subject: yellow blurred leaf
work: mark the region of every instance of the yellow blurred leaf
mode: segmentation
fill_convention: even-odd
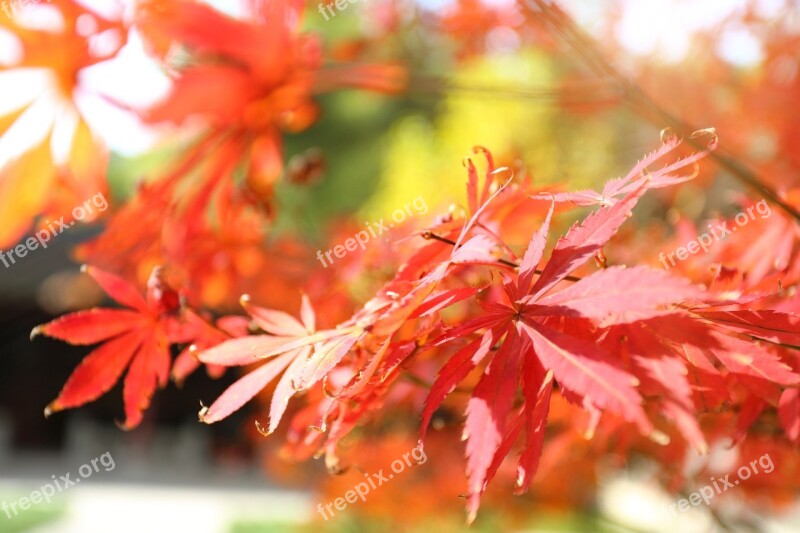
[[[73,136],[68,165],[70,173],[68,186],[75,196],[73,203],[78,203],[98,193],[106,192],[105,174],[108,161],[108,155],[105,149],[97,144],[86,122],[80,117]]]
[[[0,116],[0,136],[4,135],[7,131],[25,111],[29,108],[30,104],[26,104],[16,110],[4,115]]]
[[[45,204],[54,173],[54,167],[50,150],[50,136],[48,135],[41,143],[18,158],[7,163],[0,171],[0,247],[17,242],[31,226],[35,216],[40,213]]]

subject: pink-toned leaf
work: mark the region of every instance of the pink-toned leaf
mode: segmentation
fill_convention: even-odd
[[[671,397],[677,404],[687,410],[693,409],[691,386],[687,378],[687,370],[685,364],[680,359],[669,357],[648,357],[634,354],[631,358],[634,368],[638,368],[637,375],[641,380],[641,389],[645,394],[649,393]]]
[[[228,340],[201,352],[197,356],[198,360],[204,363],[225,366],[241,366],[256,363],[261,358],[267,357],[266,353],[293,340],[295,338],[279,337],[268,335],[252,335]]]
[[[312,346],[297,349],[297,354],[277,384],[271,400],[267,433],[271,434],[278,426],[288,405],[288,402],[297,391],[295,387],[296,383],[299,379],[310,355],[312,351]]]
[[[794,373],[790,367],[782,362],[777,355],[767,349],[767,347],[758,343],[745,341],[732,337],[714,332],[713,335],[719,344],[707,346],[709,351],[732,372],[760,379],[777,384],[787,386],[800,383],[800,376]]]
[[[468,401],[465,426],[468,486],[468,523],[473,522],[477,514],[481,495],[485,488],[487,474],[497,450],[503,439],[507,419],[512,408],[518,382],[521,361],[520,342],[515,331],[511,329],[508,336],[490,363],[474,390],[472,396]]]
[[[534,233],[526,249],[519,267],[517,298],[521,297],[530,291],[536,269],[542,257],[545,248],[551,220],[554,210],[555,202],[553,201],[544,221],[537,232]]]
[[[199,414],[200,421],[207,424],[211,424],[224,419],[251,400],[286,368],[295,356],[295,352],[288,352],[262,365],[238,380],[227,389],[209,408],[201,410]]]
[[[486,477],[486,484],[487,486],[494,478],[499,468],[510,452],[513,445],[516,441],[524,425],[525,418],[525,406],[522,406],[517,413],[512,416],[505,434],[493,457],[492,462],[487,470]]]
[[[216,324],[219,329],[232,337],[239,337],[247,335],[249,330],[249,321],[247,318],[240,316],[222,316],[216,322]]]
[[[411,319],[429,315],[439,311],[475,295],[483,287],[466,287],[446,290],[435,293],[427,297],[416,309],[409,317]]]
[[[629,268],[622,266],[614,266],[599,271],[559,291],[540,299],[530,310],[535,314],[552,314],[600,319],[619,313],[647,311],[665,305],[703,297],[705,292],[700,288],[691,284],[687,279],[671,275],[663,271],[644,266]]]
[[[366,367],[351,378],[350,382],[345,386],[339,396],[342,397],[353,397],[363,391],[380,365],[390,346],[390,339],[387,338],[376,353],[372,357]],[[399,350],[394,350],[395,353]],[[386,375],[386,370],[383,374]]]
[[[549,370],[543,380],[538,376],[540,369],[533,370],[534,364],[528,363],[527,358],[525,362],[528,367],[523,375],[523,383],[526,405],[526,445],[520,457],[518,468],[518,477],[515,489],[515,493],[519,494],[525,492],[532,482],[538,468],[544,442],[545,427],[549,410],[553,379],[553,372]]]
[[[505,188],[511,182],[512,178],[509,178],[506,182],[499,186],[497,190],[480,205],[463,227],[458,237],[454,246],[454,250],[458,250],[458,249],[464,241],[470,231],[477,223],[480,217],[491,203]]]
[[[299,337],[307,334],[306,327],[299,321],[287,313],[280,311],[268,309],[254,305],[250,301],[248,297],[243,296],[240,302],[247,312],[261,329],[276,336],[293,337]]]
[[[611,207],[601,208],[587,216],[581,224],[574,225],[565,236],[559,240],[541,274],[532,287],[530,292],[538,298],[576,269],[581,266],[600,250],[617,231],[622,224],[631,216],[631,211],[646,189],[642,186]]]
[[[503,308],[503,312],[497,312],[489,315],[481,316],[459,325],[445,331],[438,337],[426,345],[426,349],[441,346],[459,338],[465,337],[480,329],[487,328],[492,328],[508,321],[513,317],[513,310],[510,308]]]
[[[530,339],[536,354],[545,368],[553,370],[555,378],[561,385],[582,396],[588,398],[596,407],[608,409],[637,424],[643,433],[648,433],[652,428],[641,407],[641,398],[634,387],[635,378],[623,370],[603,352],[596,348],[593,343],[561,333],[540,324],[533,325],[521,320],[518,324],[520,332]]]
[[[738,310],[732,311],[699,312],[701,316],[727,328],[772,342],[800,346],[800,316],[768,310]]]
[[[351,334],[329,340],[317,346],[308,361],[303,371],[300,381],[302,388],[307,388],[319,381],[339,363],[347,354],[360,338],[361,334]]]
[[[284,340],[281,344],[257,356],[260,358],[266,358],[307,346],[316,344],[339,337],[356,335],[360,336],[363,331],[357,326],[351,327],[320,331],[298,338],[289,338]]]
[[[452,356],[448,360],[440,370],[437,377],[430,390],[424,403],[420,433],[420,442],[424,441],[428,426],[432,416],[446,398],[453,390],[490,351],[495,340],[495,333],[489,330],[484,333],[482,337],[473,341],[462,348]]]
[[[672,421],[689,444],[701,455],[707,453],[708,449],[708,445],[695,415],[684,407],[675,401],[667,398],[662,405],[662,411],[666,418]]]
[[[307,333],[311,333],[315,331],[316,327],[316,320],[315,313],[311,304],[310,300],[306,294],[303,294],[301,304],[301,320],[305,328]]]
[[[498,243],[486,235],[482,234],[478,234],[470,238],[452,252],[450,261],[454,264],[479,264],[496,265],[501,255],[495,251],[498,249]]]

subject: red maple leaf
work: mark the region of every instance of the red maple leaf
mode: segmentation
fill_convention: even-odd
[[[88,354],[68,379],[58,397],[45,408],[45,416],[61,410],[78,407],[98,398],[112,388],[127,367],[123,391],[126,418],[121,427],[131,430],[140,423],[157,387],[165,387],[168,381],[171,363],[168,344],[185,340],[186,333],[177,320],[177,312],[180,308],[179,295],[164,283],[161,269],[156,266],[148,282],[146,298],[132,285],[115,275],[87,266],[82,270],[92,276],[108,295],[127,309],[95,308],[69,314],[33,329],[31,336],[42,334],[77,345],[102,344]]]
[[[501,343],[487,365],[467,404],[465,430],[467,444],[468,504],[469,522],[475,518],[482,493],[522,427],[526,427],[526,444],[519,466],[518,489],[524,490],[534,476],[543,441],[541,434],[552,387],[549,380],[554,379],[563,394],[576,400],[592,413],[607,409],[636,424],[644,434],[653,428],[642,407],[642,399],[635,387],[639,380],[616,359],[579,330],[593,328],[591,320],[599,321],[613,317],[619,322],[640,320],[642,314],[655,313],[669,305],[704,297],[703,291],[685,280],[654,269],[613,267],[599,271],[553,293],[565,278],[597,254],[630,215],[630,211],[647,188],[645,181],[620,200],[591,214],[559,241],[543,269],[536,270],[543,254],[552,210],[532,239],[522,259],[516,279],[506,274],[505,291],[508,300],[483,303],[486,314],[445,333],[430,344],[440,345],[485,328],[481,338],[470,343],[448,360],[432,387],[424,408],[422,436],[434,412],[449,393]],[[509,424],[521,375],[525,399],[522,408]],[[478,264],[486,262],[477,245],[465,262]],[[465,242],[453,255],[457,255],[477,238],[467,238],[465,229],[459,240]],[[572,320],[581,326],[570,326]]]

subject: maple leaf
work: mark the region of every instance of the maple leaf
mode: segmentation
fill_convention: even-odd
[[[644,320],[611,326],[607,331],[602,344],[608,352],[620,351],[629,362],[630,371],[640,382],[639,392],[645,397],[662,399],[663,403],[662,415],[674,424],[687,441],[691,443],[699,453],[706,453],[708,446],[706,440],[695,417],[696,404],[708,408],[708,395],[710,391],[698,385],[694,389],[690,379],[692,375],[697,382],[697,373],[704,371],[693,367],[691,358],[685,358],[676,350],[672,348],[645,326]],[[712,390],[721,394],[726,394],[724,380],[708,362],[711,375],[718,378]],[[668,319],[670,315],[663,315],[658,319]],[[694,393],[696,389],[698,393],[696,399]]]
[[[476,518],[480,497],[485,487],[486,477],[496,450],[501,444],[507,417],[511,410],[518,383],[523,354],[520,348],[520,339],[512,332],[492,359],[474,390],[468,402],[464,432],[464,437],[467,442],[467,473],[469,481],[467,506],[469,511],[468,523]]]
[[[340,65],[333,68],[323,68],[322,45],[318,37],[300,31],[304,8],[301,3],[283,0],[251,3],[251,17],[244,19],[233,18],[208,5],[185,0],[178,0],[166,3],[148,0],[137,4],[136,23],[150,51],[163,60],[176,45],[184,46],[195,60],[177,71],[171,91],[163,101],[138,113],[148,122],[181,122],[193,115],[204,116],[213,127],[212,134],[230,134],[239,154],[247,163],[246,185],[267,205],[283,169],[282,131],[298,132],[306,129],[317,120],[320,112],[311,94],[347,87],[365,88],[378,91],[397,92],[405,85],[404,69],[391,65]]]
[[[570,202],[579,206],[590,206],[594,205],[607,206],[613,205],[618,201],[618,197],[631,193],[646,183],[646,189],[658,189],[682,183],[693,179],[697,173],[696,169],[693,174],[682,176],[673,173],[694,164],[717,148],[718,140],[716,132],[713,127],[692,132],[690,139],[705,135],[710,135],[707,148],[663,167],[653,172],[648,171],[648,167],[677,148],[681,142],[679,138],[667,130],[662,131],[663,145],[646,156],[624,177],[610,180],[604,185],[603,190],[599,193],[591,190],[563,193],[542,193],[536,196],[543,199],[552,199],[556,202]]]
[[[169,347],[179,329],[176,314],[180,307],[178,294],[166,285],[161,268],[155,267],[148,282],[146,298],[132,285],[121,278],[87,265],[82,270],[89,274],[112,299],[130,309],[115,309],[99,308],[68,314],[33,329],[31,337],[41,334],[77,345],[102,344],[91,352],[71,374],[57,398],[45,408],[45,416],[62,410],[80,406],[98,398],[112,387],[128,367],[123,390],[126,419],[120,426],[127,431],[139,425],[157,387],[163,387],[167,384],[171,362]]]
[[[800,316],[771,310],[740,310],[718,311],[700,309],[698,315],[727,329],[748,335],[774,343],[781,343],[800,347]]]
[[[9,73],[38,71],[46,74],[48,89],[22,105],[16,106],[8,113],[0,116],[0,140],[7,141],[10,133],[37,123],[42,135],[18,157],[0,165],[0,248],[16,242],[28,231],[37,215],[46,214],[57,219],[94,194],[106,191],[105,177],[107,153],[94,138],[76,101],[87,70],[98,63],[109,59],[124,45],[127,37],[127,28],[119,16],[121,12],[103,14],[72,0],[52,0],[49,7],[56,11],[60,22],[57,28],[36,28],[4,13],[0,26],[12,32],[20,52],[11,65],[4,64],[0,69]],[[58,130],[67,133],[70,143],[66,160],[51,149],[51,140]],[[58,111],[36,115],[38,109],[53,105],[48,101],[51,95],[55,97]],[[108,37],[105,48],[90,45],[102,34]],[[95,23],[90,27],[82,23],[85,18]]]
[[[421,439],[432,414],[448,393],[489,354],[491,346],[498,340],[505,337],[498,351],[488,363],[468,403],[466,431],[469,485],[467,509],[469,522],[474,520],[482,493],[497,461],[496,455],[510,437],[504,433],[516,390],[520,364],[530,358],[539,362],[526,364],[524,391],[534,397],[526,399],[524,411],[528,448],[519,467],[521,482],[517,489],[524,490],[535,472],[544,420],[545,400],[538,401],[545,371],[564,389],[581,397],[589,409],[608,409],[635,423],[646,435],[652,428],[641,407],[642,400],[635,388],[637,380],[609,355],[588,340],[554,328],[550,319],[555,316],[567,319],[602,318],[626,309],[647,310],[698,297],[702,292],[689,283],[649,269],[612,269],[590,276],[570,287],[547,297],[548,292],[597,253],[616,232],[646,189],[644,184],[613,206],[602,208],[591,214],[559,241],[537,280],[532,279],[543,253],[552,207],[539,231],[534,234],[524,255],[516,279],[506,278],[506,295],[515,300],[511,306],[495,302],[484,305],[488,314],[445,333],[430,343],[437,346],[486,327],[481,339],[472,342],[455,354],[443,367],[426,400]],[[664,291],[652,286],[654,281],[666,283]],[[625,306],[628,295],[639,296]],[[464,229],[459,240],[469,242]],[[522,427],[512,423],[512,432]]]
[[[283,373],[272,398],[267,435],[276,429],[291,398],[297,391],[310,387],[331,370],[357,339],[351,336],[333,337],[315,332],[315,315],[308,297],[304,295],[301,306],[301,321],[284,312],[264,308],[252,304],[247,296],[242,296],[241,303],[255,323],[268,334],[247,336],[226,341],[199,354],[198,359],[205,363],[226,366],[236,366],[252,364],[266,358],[270,359],[231,385],[210,407],[201,409],[199,417],[202,422],[209,424],[222,420],[251,400],[271,382]]]
[[[184,316],[184,324],[189,330],[192,343],[182,350],[173,363],[171,374],[173,380],[179,385],[202,364],[196,355],[203,350],[219,344],[233,337],[241,337],[247,335],[248,322],[245,318],[236,316],[221,317],[216,322],[216,328],[191,310],[187,310]],[[211,377],[220,377],[225,370],[225,365],[207,365],[208,373]]]

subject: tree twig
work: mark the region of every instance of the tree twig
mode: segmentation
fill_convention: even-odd
[[[689,137],[690,133],[697,130],[659,104],[638,85],[615,68],[600,51],[600,47],[592,37],[588,35],[552,0],[523,0],[520,4],[530,12],[550,25],[554,32],[573,48],[576,52],[597,75],[611,79],[618,86],[629,103],[649,112],[643,117],[661,128],[666,124],[684,137],[688,137],[687,143],[697,148],[705,148],[701,143]],[[741,182],[754,189],[794,218],[800,223],[800,211],[787,203],[769,186],[761,180],[757,174],[736,158],[719,150],[715,150],[708,155]]]
[[[454,246],[456,243],[450,239],[441,236],[429,231],[425,231],[422,235],[424,239],[435,240]],[[499,263],[512,268],[519,268],[519,265],[513,262],[500,258],[496,261]],[[568,281],[576,282],[581,280],[583,278],[569,275],[562,278]],[[542,271],[539,269],[535,269],[534,273],[541,275]]]

